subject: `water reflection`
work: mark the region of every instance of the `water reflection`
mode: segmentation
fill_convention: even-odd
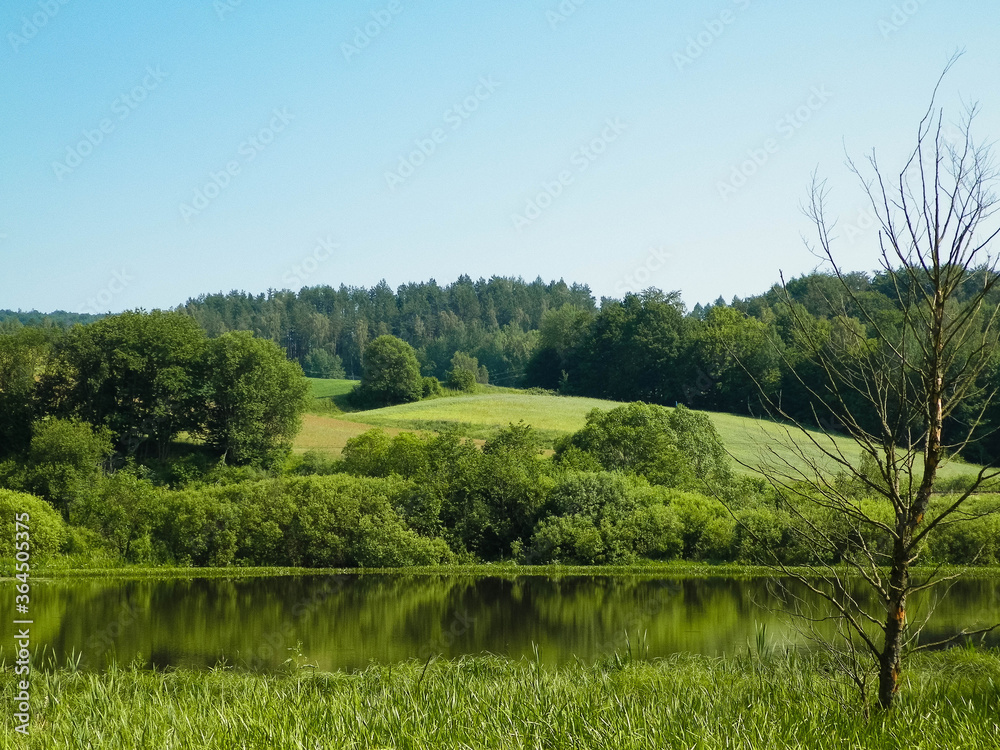
[[[784,606],[773,582],[762,580],[705,579],[682,580],[592,576],[482,578],[438,575],[346,575],[242,579],[71,581],[34,582],[32,595],[33,643],[46,645],[60,655],[82,652],[82,666],[91,669],[138,660],[147,666],[210,668],[222,662],[244,668],[275,669],[297,652],[321,669],[359,669],[373,660],[384,663],[437,654],[451,657],[488,652],[514,657],[532,656],[532,643],[540,645],[542,661],[553,664],[579,659],[590,662],[624,646],[626,630],[633,639],[644,631],[651,658],[684,651],[715,655],[747,649],[760,623],[767,626],[768,638],[774,645],[805,644],[805,639],[781,613]],[[967,627],[1000,622],[1000,588],[995,581],[960,581],[938,605],[923,638],[933,641]],[[9,619],[0,626],[2,653],[9,657],[14,629]],[[13,583],[0,587],[0,607],[13,612]],[[917,618],[929,601],[917,601],[910,612]]]

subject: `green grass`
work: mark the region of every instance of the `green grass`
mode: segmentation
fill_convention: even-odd
[[[522,420],[537,429],[546,442],[584,426],[586,413],[594,408],[610,409],[621,404],[606,400],[509,392],[481,394],[430,400],[345,415],[344,420],[375,426],[409,430],[439,430],[446,426],[456,426],[469,437],[488,438],[496,429]],[[768,461],[780,465],[786,462],[801,470],[807,465],[794,446],[803,449],[807,458],[830,470],[836,466],[798,430],[770,421],[722,413],[707,412],[735,461],[752,466]],[[821,446],[841,449],[847,456],[858,457],[859,451],[852,441],[842,437],[830,437],[817,430],[810,433]],[[944,465],[942,474],[945,478],[973,471],[975,467],[957,463]],[[747,468],[737,465],[737,471],[750,472]]]
[[[497,429],[522,420],[538,430],[544,440],[550,441],[554,438],[578,430],[584,425],[586,413],[594,408],[613,408],[616,403],[598,399],[536,395],[512,392],[487,393],[431,399],[414,403],[355,413],[345,418],[369,425],[402,429],[439,431],[446,426],[458,427],[466,436],[486,439]]]
[[[448,393],[444,396],[413,403],[365,411],[352,411],[343,399],[358,381],[310,379],[311,393],[318,405],[309,410],[314,414],[337,415],[337,420],[309,419],[295,445],[297,451],[315,449],[338,453],[346,440],[370,426],[413,431],[438,431],[450,427],[471,438],[487,439],[499,428],[522,420],[536,429],[547,447],[557,438],[584,427],[586,413],[594,408],[611,409],[620,403],[601,399],[533,394],[508,388],[482,387],[486,392],[468,395]],[[722,413],[707,412],[741,473],[753,473],[743,465],[758,466],[764,461],[786,469],[786,464],[803,471],[811,461],[830,471],[838,468],[798,429],[767,420]],[[852,440],[838,436],[828,436],[817,430],[808,433],[820,446],[841,451],[854,459],[861,454]],[[957,462],[943,464],[940,475],[945,479],[973,473],[978,467]]]
[[[347,404],[346,397],[358,384],[358,380],[307,378],[309,385],[307,412],[315,414],[335,414],[351,410],[351,407]]]
[[[291,654],[285,674],[259,674],[222,668],[207,672],[186,670],[155,672],[126,666],[98,674],[64,670],[35,672],[32,684],[32,747],[128,749],[135,748],[265,748],[307,750],[318,748],[553,748],[615,748],[873,748],[995,748],[1000,740],[997,709],[1000,683],[1000,654],[959,649],[915,660],[905,673],[898,706],[888,715],[861,704],[843,681],[824,676],[816,657],[761,654],[748,644],[746,654],[719,659],[680,655],[665,660],[643,661],[639,646],[595,664],[548,668],[534,661],[485,656],[454,660],[375,665],[356,673],[317,673],[308,668],[309,654]],[[15,745],[10,709],[2,715],[4,746]],[[8,665],[0,676],[4,696],[14,696],[14,675]]]

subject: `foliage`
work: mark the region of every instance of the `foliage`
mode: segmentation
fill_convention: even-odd
[[[656,405],[634,403],[603,411],[596,409],[588,413],[585,427],[559,443],[556,453],[557,462],[573,456],[572,449],[592,456],[604,470],[633,472],[647,478],[651,483],[669,486],[690,486],[700,480],[729,481],[730,477],[725,450],[711,422],[704,416],[679,407],[672,411]]]
[[[27,454],[20,460],[10,460],[0,466],[0,480],[4,485],[38,495],[47,500],[67,517],[73,504],[93,491],[103,477],[102,469],[112,453],[111,434],[107,428],[95,428],[79,420],[47,419],[33,423],[33,434]]]
[[[420,367],[412,347],[402,340],[386,334],[375,339],[365,349],[364,367],[360,386],[354,391],[353,396],[357,404],[372,408],[421,400],[423,388]]]
[[[231,332],[207,343],[201,372],[203,385],[208,391],[203,430],[207,444],[236,464],[253,464],[266,463],[282,457],[299,428],[308,386],[298,365],[288,361],[276,345],[246,332]]]
[[[467,369],[460,369],[456,368],[449,372],[447,383],[448,387],[454,390],[467,393],[476,391],[477,380],[475,372]]]
[[[438,378],[431,376],[427,377],[423,377],[421,381],[421,394],[422,398],[428,398],[443,395],[444,391]]]
[[[180,313],[131,311],[108,317],[86,326],[75,326],[55,343],[51,363],[42,376],[40,384],[41,398],[47,409],[58,416],[75,417],[111,430],[117,450],[126,455],[166,455],[170,443],[180,431],[190,429],[196,422],[198,383],[192,376],[193,367],[202,351],[204,333],[193,319]]]
[[[163,503],[164,491],[156,487],[134,465],[110,475],[101,481],[96,490],[81,497],[70,507],[70,521],[74,524],[98,533],[124,561],[136,563],[152,562],[153,558],[153,543],[152,532],[158,522]]]
[[[314,349],[303,358],[302,369],[308,377],[327,379],[345,379],[345,371],[340,357],[324,349]]]
[[[68,540],[68,530],[60,514],[42,499],[28,494],[0,488],[0,559],[4,560],[9,572],[15,557],[15,515],[28,514],[29,549],[30,562],[42,562],[58,553]]]

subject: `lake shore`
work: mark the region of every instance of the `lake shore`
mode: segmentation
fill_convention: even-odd
[[[80,568],[63,567],[59,565],[39,566],[34,573],[35,580],[79,578],[130,578],[139,579],[162,578],[246,578],[283,576],[392,575],[501,577],[540,576],[622,576],[648,578],[667,577],[679,579],[690,578],[756,578],[781,577],[788,575],[779,568],[731,563],[716,564],[681,561],[671,561],[616,565],[573,566],[569,565],[542,565],[536,566],[498,563],[382,568],[314,568],[288,567],[197,567],[135,566]],[[956,566],[925,566],[912,569],[915,575],[926,575],[934,572],[944,577],[961,572],[961,577],[978,580],[1000,578],[1000,566],[978,566],[963,568]],[[822,569],[790,566],[786,569],[792,573],[818,577],[825,573]],[[838,573],[850,575],[848,567],[838,567]],[[11,576],[3,576],[0,582],[14,581]]]

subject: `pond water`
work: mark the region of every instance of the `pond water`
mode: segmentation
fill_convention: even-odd
[[[32,642],[62,657],[75,651],[85,669],[100,669],[113,662],[159,667],[211,668],[223,662],[238,668],[275,669],[291,657],[325,670],[364,668],[371,661],[387,663],[439,654],[448,657],[486,653],[532,658],[535,644],[544,663],[591,662],[625,648],[626,631],[634,645],[643,639],[649,658],[685,651],[713,655],[747,651],[762,624],[770,646],[807,646],[808,640],[786,615],[778,581],[715,578],[679,579],[588,576],[479,577],[447,575],[357,574],[229,579],[145,580],[35,580],[32,589]],[[989,579],[958,582],[937,604],[922,637],[930,643],[964,628],[1000,622],[1000,583]],[[14,629],[10,617],[0,624],[0,654],[11,660]],[[0,584],[0,611],[13,612],[13,583]],[[931,600],[925,597],[911,605],[911,622],[925,613]],[[985,643],[1000,646],[999,636]]]

